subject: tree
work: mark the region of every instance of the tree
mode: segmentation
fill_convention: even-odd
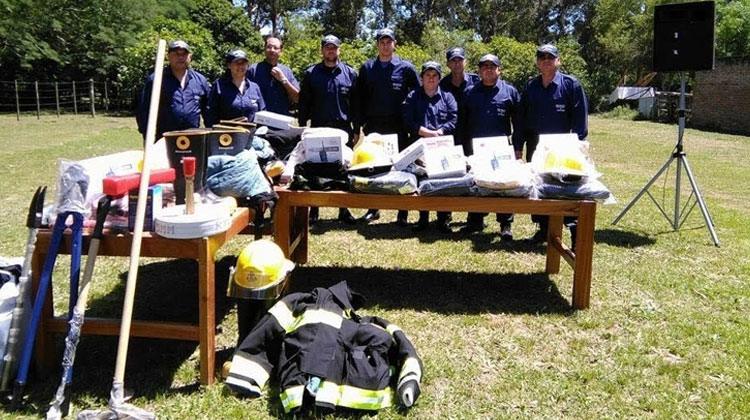
[[[14,77],[17,72],[33,78],[48,78],[52,75],[68,78],[79,78],[100,77],[113,73],[119,61],[119,56],[126,47],[133,44],[136,34],[148,25],[143,13],[151,10],[151,3],[144,0],[84,0],[73,3],[63,0],[1,0],[5,18],[0,25],[0,58],[3,64],[1,74],[5,77]]]
[[[366,0],[333,0],[327,1],[321,0],[317,0],[318,18],[325,32],[334,34],[343,40],[349,41],[354,39],[358,36],[361,24],[364,18]]]
[[[234,6],[225,0],[195,0],[195,5],[189,12],[190,19],[194,22],[210,31],[215,42],[214,48],[220,55],[234,48],[240,48],[260,54],[263,50],[263,42],[258,31],[254,30],[251,20],[244,12],[242,8]]]
[[[745,57],[750,56],[750,0],[735,0],[733,1],[726,0],[717,2],[716,19],[716,56],[720,58],[731,57]]]
[[[244,4],[244,8],[256,31],[265,26],[271,26],[271,33],[280,33],[282,28],[281,23],[283,17],[301,9],[305,9],[309,8],[311,4],[311,0],[259,0],[255,1],[249,0],[244,0],[238,4]]]

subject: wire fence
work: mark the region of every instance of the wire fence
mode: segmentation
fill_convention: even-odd
[[[19,121],[23,115],[36,115],[38,120],[42,115],[53,113],[59,117],[62,114],[89,114],[95,118],[98,112],[108,112],[112,109],[121,109],[131,106],[130,101],[122,101],[117,92],[113,92],[113,83],[106,81],[96,81],[91,79],[79,81],[55,81],[51,82],[39,81],[30,82],[22,81],[0,81],[0,113],[15,113]]]

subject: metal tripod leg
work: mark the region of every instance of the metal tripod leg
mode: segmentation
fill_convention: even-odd
[[[713,240],[714,244],[718,247],[720,246],[719,240],[714,228],[714,224],[697,183],[695,179],[687,159],[687,156],[683,154],[679,157],[685,167],[686,172],[697,200],[707,227]]]
[[[616,225],[617,223],[630,209],[640,199],[642,195],[646,193],[650,187],[661,175],[669,166],[675,158],[674,153],[666,162],[647,183],[631,201],[618,215],[612,222],[612,225]]]

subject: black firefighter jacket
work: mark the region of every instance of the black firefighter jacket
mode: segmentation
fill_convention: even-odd
[[[345,281],[328,288],[316,288],[310,293],[298,293],[290,294],[274,305],[235,351],[226,384],[239,394],[257,397],[272,374],[278,380],[281,402],[286,413],[298,412],[304,401],[324,409],[333,409],[337,406],[363,410],[376,410],[390,406],[395,397],[393,389],[414,380],[418,386],[422,373],[422,364],[412,344],[400,328],[378,317],[360,317],[353,310],[365,300],[362,296],[351,291]]]

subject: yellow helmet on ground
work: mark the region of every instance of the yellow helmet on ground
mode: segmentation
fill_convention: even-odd
[[[265,286],[275,282],[279,279],[283,272],[283,268],[285,260],[284,254],[277,244],[268,240],[258,240],[251,243],[245,247],[238,257],[236,266],[234,272],[234,282],[238,285],[245,288],[257,288]]]

